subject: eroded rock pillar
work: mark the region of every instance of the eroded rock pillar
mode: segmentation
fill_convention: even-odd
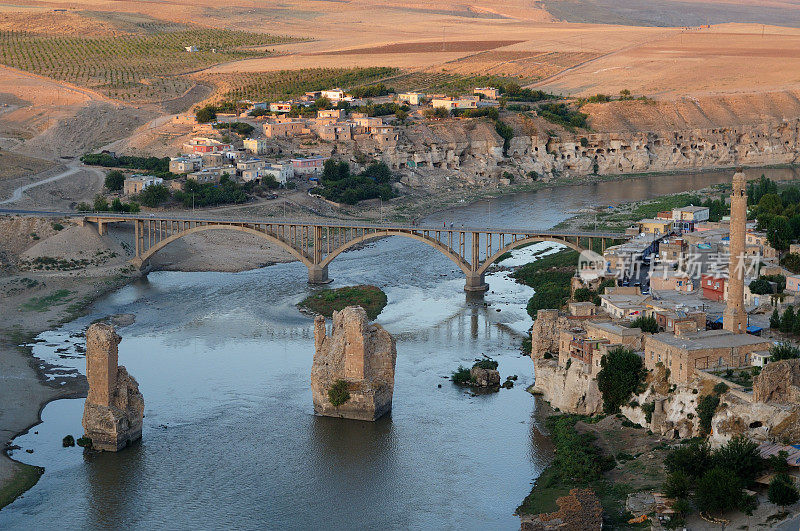
[[[396,357],[395,339],[378,324],[369,324],[364,308],[353,306],[334,313],[331,334],[327,334],[324,317],[318,315],[315,320],[315,352],[312,369],[311,381],[315,414],[320,415],[372,421],[391,411]]]
[[[89,384],[89,391],[85,404],[82,422],[86,436],[92,440],[92,447],[99,450],[116,451],[141,438],[144,402],[136,381],[123,366],[118,366],[118,345],[121,339],[110,324],[97,323],[90,326],[86,333],[86,341],[87,379]]]

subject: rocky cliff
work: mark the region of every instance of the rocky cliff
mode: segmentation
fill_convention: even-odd
[[[141,438],[144,407],[144,401],[135,379],[129,375],[124,366],[118,366],[118,345],[121,339],[110,324],[97,323],[90,326],[86,334],[87,341],[86,352],[89,392],[85,403],[82,423],[86,436],[92,440],[92,447],[99,450],[116,451]]]
[[[421,123],[399,128],[398,141],[380,144],[370,140],[358,143],[358,151],[381,159],[394,169],[404,174],[403,183],[412,186],[439,185],[456,186],[498,184],[504,182],[503,173],[509,172],[517,182],[524,181],[532,171],[542,179],[581,177],[596,173],[607,175],[698,170],[725,167],[800,163],[800,119],[774,120],[757,124],[693,128],[606,132],[570,132],[537,118],[532,120],[516,115],[506,115],[503,120],[514,126],[515,133],[504,156],[503,141],[494,129],[493,123],[486,119],[447,120],[442,122]]]
[[[547,359],[541,358],[534,360],[535,384],[531,392],[535,394],[540,394],[551,406],[564,412],[588,415],[596,414],[602,412],[602,398],[596,381],[585,370],[582,363],[570,363],[568,367],[561,367],[555,359]]]
[[[774,402],[784,404],[800,404],[800,358],[792,360],[784,360],[767,364],[753,382],[753,400],[760,402]]]
[[[391,410],[396,358],[396,347],[394,338],[378,324],[368,324],[366,312],[360,307],[348,307],[339,312],[334,312],[331,333],[327,334],[324,316],[317,316],[315,320],[315,353],[312,367],[311,382],[315,412],[320,415],[365,420],[375,420]]]

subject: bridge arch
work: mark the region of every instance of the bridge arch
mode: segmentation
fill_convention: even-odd
[[[220,224],[212,224],[196,226],[174,234],[155,244],[151,247],[139,257],[141,264],[145,264],[154,254],[171,243],[188,235],[199,232],[213,230],[233,230],[252,234],[277,245],[291,254],[309,268],[313,268],[313,263],[309,258],[286,242],[273,235],[244,226]]]
[[[428,238],[422,235],[408,232],[388,230],[379,230],[377,231],[359,236],[349,241],[335,249],[322,260],[318,267],[325,268],[341,253],[359,244],[370,240],[392,236],[399,236],[414,239],[422,242],[434,248],[443,254],[452,261],[467,275],[471,273],[470,268],[470,264],[457,254],[453,252],[447,247],[432,238]]]
[[[506,252],[534,243],[545,242],[549,242],[561,244],[567,246],[580,253],[588,249],[579,246],[577,243],[555,237],[547,236],[535,236],[518,240],[503,247],[492,256],[484,261],[477,271],[480,275],[485,274],[486,270],[501,256]]]

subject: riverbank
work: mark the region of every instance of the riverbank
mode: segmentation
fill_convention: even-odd
[[[139,274],[131,272],[125,262],[110,268],[92,268],[79,276],[66,272],[29,272],[0,278],[0,291],[3,301],[3,317],[0,321],[0,364],[3,368],[0,379],[0,435],[5,443],[0,458],[0,507],[5,506],[36,483],[43,470],[13,460],[7,456],[10,441],[17,436],[28,431],[41,422],[41,410],[50,402],[58,399],[85,396],[87,390],[85,378],[56,377],[48,380],[41,372],[46,368],[32,356],[31,350],[28,346],[37,335],[74,319],[86,312],[94,300],[125,285]]]

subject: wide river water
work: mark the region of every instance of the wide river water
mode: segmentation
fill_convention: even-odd
[[[23,448],[13,453],[15,459],[47,468],[38,485],[0,512],[0,529],[125,528],[148,529],[233,528],[519,528],[514,511],[552,456],[552,447],[541,429],[542,404],[524,390],[534,379],[531,361],[520,355],[520,342],[531,323],[524,306],[533,291],[510,280],[506,271],[487,276],[491,291],[477,298],[463,293],[464,277],[446,257],[422,243],[390,237],[339,257],[330,265],[331,287],[363,283],[378,285],[388,294],[388,305],[377,320],[396,337],[398,354],[392,414],[374,423],[315,417],[308,383],[313,353],[313,319],[297,311],[295,304],[314,290],[306,284],[306,268],[294,262],[236,274],[157,272],[99,300],[87,316],[39,336],[32,349],[37,358],[61,366],[50,374],[84,374],[81,333],[95,318],[122,313],[135,314],[135,324],[121,328],[120,361],[138,381],[145,400],[143,441],[121,452],[96,454],[60,445],[64,434],[81,435],[82,399],[58,400],[44,407],[41,424],[14,442]],[[511,195],[461,206],[428,217],[424,224],[461,223],[470,226],[550,228],[581,208],[616,204],[730,181],[731,171],[659,176]],[[460,364],[467,365],[485,353],[498,360],[501,376],[519,375],[515,388],[476,397],[445,379]],[[539,244],[513,253],[506,266],[524,263],[551,244]],[[750,170],[751,177],[766,173],[772,178],[797,178],[796,170]]]

